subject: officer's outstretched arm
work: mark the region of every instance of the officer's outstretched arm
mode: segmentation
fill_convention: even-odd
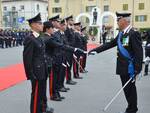
[[[102,45],[89,51],[88,53],[89,55],[95,53],[100,53],[114,47],[117,45],[117,38],[113,39],[112,41]]]

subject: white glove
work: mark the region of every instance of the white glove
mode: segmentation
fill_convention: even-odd
[[[77,57],[74,53],[73,56],[76,60],[77,58]]]
[[[68,66],[63,63],[62,64],[62,65],[62,66],[66,67]]]

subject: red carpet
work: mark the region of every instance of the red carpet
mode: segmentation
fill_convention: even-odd
[[[22,81],[26,80],[24,69],[23,65],[21,64],[17,64],[15,65],[9,66],[4,68],[0,68],[0,91],[1,91],[14,85],[21,82]]]
[[[14,65],[2,68],[0,68],[0,91],[4,90],[23,81],[26,80],[24,69],[23,65],[21,64],[16,64]],[[88,50],[89,50],[98,46],[100,45],[96,44],[88,44]]]
[[[88,50],[90,50],[99,46],[101,44],[88,44]]]

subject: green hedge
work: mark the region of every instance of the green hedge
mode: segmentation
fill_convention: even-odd
[[[93,36],[96,36],[98,34],[98,30],[97,27],[90,27],[89,30],[89,34]]]

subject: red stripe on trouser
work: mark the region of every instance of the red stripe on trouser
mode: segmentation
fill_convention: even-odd
[[[49,88],[50,90],[49,89],[50,97],[54,96],[53,95],[53,69],[51,69],[49,80]]]
[[[74,59],[74,71],[75,75],[77,70],[76,69],[76,61]]]
[[[68,67],[66,67],[66,80],[68,80]]]
[[[38,91],[38,81],[36,81],[35,91],[34,94],[35,92],[34,97],[34,101],[33,108],[34,106],[33,110],[33,113],[37,113],[37,103]]]
[[[82,70],[83,64],[83,58],[81,58],[80,61],[80,72],[84,70]]]

